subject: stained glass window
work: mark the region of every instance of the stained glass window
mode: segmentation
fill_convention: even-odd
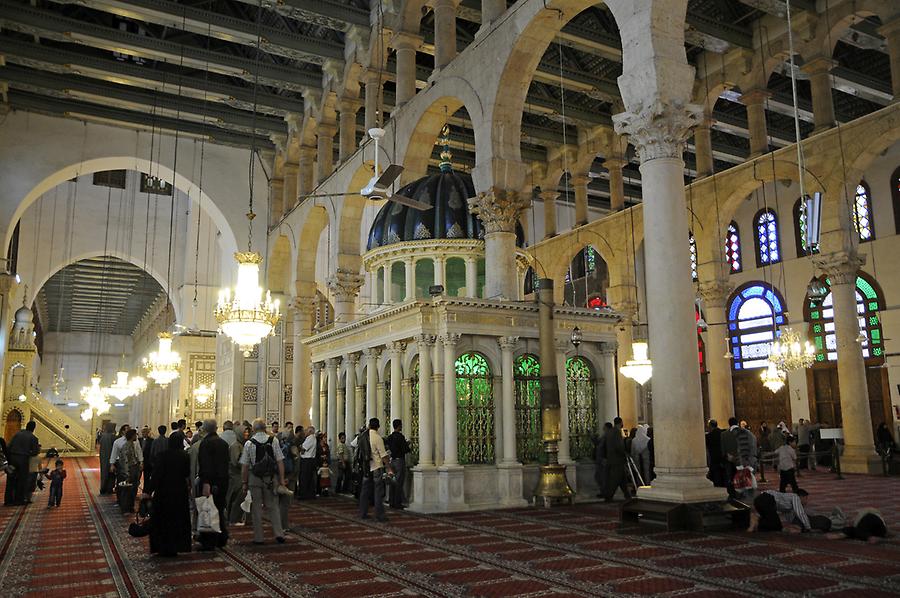
[[[529,267],[526,273],[524,284],[524,294],[527,295],[539,291],[539,278],[536,271],[533,268]]]
[[[596,266],[596,255],[593,247],[589,246],[584,250],[586,271],[588,273],[594,273]]]
[[[799,199],[794,204],[793,212],[795,228],[794,226],[797,257],[802,257],[819,252],[818,245],[813,243],[811,247],[806,246],[807,225],[806,208],[805,200]]]
[[[696,282],[698,280],[697,261],[697,250],[695,238],[691,231],[689,234],[689,246],[691,265],[691,269],[692,281]]]
[[[728,329],[733,359],[732,366],[735,370],[740,370],[765,367],[769,355],[770,343],[774,340],[776,327],[788,323],[784,313],[784,301],[779,292],[763,282],[750,282],[738,288],[729,303],[728,318]]]
[[[390,408],[391,398],[391,379],[388,371],[386,374],[383,386],[384,386],[383,405],[383,416],[382,421],[385,425],[385,429],[387,429],[391,421],[391,413]]]
[[[411,467],[418,464],[419,454],[419,365],[417,360],[413,369],[413,373],[410,382],[411,387],[410,408],[410,417],[408,437],[410,446],[410,452],[406,459],[406,466]]]
[[[742,261],[739,230],[736,223],[733,220],[728,226],[725,241],[725,256],[731,272],[736,273],[742,271]]]
[[[566,362],[567,390],[569,423],[570,449],[570,456],[575,460],[593,459],[593,444],[591,436],[596,431],[596,414],[594,380],[593,373],[586,359],[578,356],[569,358]]]
[[[775,212],[769,209],[764,209],[755,217],[757,261],[759,267],[780,262],[781,260],[779,234],[777,218]]]
[[[539,360],[533,355],[527,354],[519,357],[515,363],[515,387],[516,435],[517,459],[522,463],[536,463],[542,455],[540,393],[541,388]]]
[[[478,353],[470,352],[459,356],[456,361],[456,384],[458,407],[457,419],[458,423],[458,456],[460,464],[489,464],[495,462],[494,408],[492,392],[492,378],[490,369],[484,357]]]
[[[854,224],[858,234],[860,242],[870,241],[874,239],[874,225],[872,219],[871,200],[869,191],[865,182],[861,182],[857,186],[854,201],[854,208],[853,212]]]
[[[871,282],[862,276],[858,276],[856,282],[856,298],[859,329],[865,338],[860,344],[864,358],[884,359],[883,335],[878,312],[884,302]],[[808,315],[812,330],[813,342],[816,348],[816,362],[837,361],[837,352],[834,322],[833,295],[830,291],[821,303],[813,302],[807,298]],[[826,278],[824,282],[830,288],[830,280]]]

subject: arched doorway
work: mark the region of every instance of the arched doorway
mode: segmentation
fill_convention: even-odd
[[[22,423],[23,417],[21,412],[17,409],[12,409],[7,415],[5,423],[4,434],[5,441],[8,445],[14,435],[22,429]]]

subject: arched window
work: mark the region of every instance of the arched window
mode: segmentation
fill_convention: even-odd
[[[729,303],[728,318],[728,327],[733,359],[732,364],[734,370],[741,370],[765,367],[770,348],[770,343],[774,340],[776,327],[788,323],[784,314],[784,301],[779,292],[768,285],[758,281],[744,284],[736,290]]]
[[[865,338],[861,344],[863,356],[867,359],[884,359],[883,335],[878,311],[884,308],[883,296],[874,280],[861,273],[856,280],[856,297],[859,328]],[[834,324],[833,296],[830,290],[824,299],[820,304],[806,299],[807,317],[811,324],[813,339],[816,350],[816,362],[837,361],[836,341]],[[823,282],[830,289],[830,280],[826,277]]]
[[[594,247],[588,245],[581,249],[571,262],[566,274],[564,298],[566,304],[582,307],[600,308],[606,306],[606,294],[609,284],[609,276],[608,267],[604,259]]]
[[[737,273],[742,271],[742,259],[739,230],[736,222],[732,221],[728,226],[725,241],[725,257],[731,273]]]
[[[460,464],[489,464],[495,462],[494,407],[492,393],[492,378],[490,369],[484,357],[478,353],[470,352],[458,357],[455,364],[456,374],[456,386],[458,406],[457,418],[458,426],[458,456]]]
[[[853,207],[853,215],[854,225],[857,231],[860,242],[872,241],[875,237],[874,225],[872,214],[871,195],[868,186],[865,181],[861,181],[856,188]]]
[[[521,463],[534,463],[538,461],[542,453],[541,430],[542,423],[541,416],[540,393],[541,386],[540,375],[540,364],[536,356],[529,354],[519,356],[515,363],[515,391],[517,458]]]
[[[895,232],[900,234],[900,166],[892,174],[890,184],[893,209],[895,220]]]
[[[593,444],[591,436],[596,430],[595,386],[593,372],[587,360],[579,356],[569,358],[566,362],[567,389],[569,424],[570,448],[570,454],[573,459],[593,459]]]
[[[773,210],[769,209],[763,209],[755,216],[754,220],[756,232],[755,239],[757,262],[758,267],[762,267],[768,265],[781,262],[780,243],[777,216]]]
[[[698,280],[697,259],[697,250],[695,238],[691,230],[689,233],[689,246],[691,265],[691,269],[692,281],[696,282]]]
[[[524,283],[524,294],[527,295],[537,292],[539,289],[539,278],[536,271],[531,267],[529,267],[526,272]]]
[[[796,253],[797,257],[802,257],[818,253],[819,251],[817,243],[808,248],[806,246],[807,225],[806,222],[806,209],[805,202],[799,199],[795,203],[793,209],[793,215],[795,239]]]

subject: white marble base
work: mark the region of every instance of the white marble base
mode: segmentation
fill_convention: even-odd
[[[504,508],[521,507],[528,505],[528,501],[523,498],[523,466],[519,463],[502,463],[497,466],[496,472],[497,474],[497,482],[499,498],[499,505]]]
[[[847,447],[843,455],[840,456],[841,473],[881,474],[883,470],[883,466],[880,456],[870,449],[866,449],[855,451],[850,447]]]
[[[441,511],[439,500],[439,493],[438,470],[433,466],[421,467],[423,466],[417,466],[412,469],[412,500],[409,505],[408,510],[415,512],[429,513]]]
[[[681,475],[663,474],[652,481],[652,486],[643,486],[638,489],[637,496],[644,499],[662,502],[680,503],[723,502],[727,500],[727,492],[725,488],[714,487],[710,481],[703,476],[695,475]]]
[[[445,465],[438,468],[437,473],[438,484],[437,485],[437,511],[444,512],[463,511],[469,508],[466,502],[465,493],[465,471],[463,467],[458,465],[451,466]]]

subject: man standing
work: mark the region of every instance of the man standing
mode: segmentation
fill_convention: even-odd
[[[798,463],[798,469],[807,467],[808,463],[808,456],[810,449],[810,425],[808,421],[801,417],[798,422],[794,427],[794,436],[796,437],[799,450]]]
[[[410,451],[409,443],[402,432],[402,422],[399,418],[392,421],[393,432],[388,436],[386,444],[387,449],[390,453],[391,465],[395,473],[395,482],[391,488],[389,504],[392,509],[400,509],[404,508],[406,471],[405,458]]]
[[[8,448],[8,463],[13,466],[15,471],[12,480],[7,480],[8,484],[13,484],[14,490],[11,504],[16,505],[31,503],[31,491],[29,487],[30,477],[30,470],[29,463],[32,458],[40,453],[40,445],[38,439],[33,433],[36,427],[36,422],[32,420],[26,424],[26,428],[16,433],[10,441]]]
[[[630,493],[626,481],[626,452],[623,431],[623,422],[620,417],[616,417],[613,422],[613,429],[608,431],[604,440],[606,444],[607,476],[604,494],[604,502],[611,502],[617,488],[621,488],[626,499],[630,498]]]
[[[214,534],[199,534],[201,543],[204,550],[211,550],[217,547],[225,547],[228,538],[227,523],[225,514],[229,481],[229,447],[227,442],[218,436],[216,419],[208,419],[203,422],[204,439],[199,443],[198,456],[198,467],[201,492],[203,496],[212,496],[218,512],[221,531],[217,538]]]
[[[108,468],[113,477],[113,490],[117,487],[119,483],[125,480],[127,472],[124,467],[120,465],[120,461],[122,453],[127,441],[126,437],[127,433],[130,428],[129,424],[124,424],[120,427],[118,436],[113,443],[110,455]]]
[[[731,417],[728,421],[729,428],[721,433],[721,447],[722,461],[725,479],[724,479],[728,494],[733,497],[736,496],[734,485],[734,478],[736,471],[736,466],[740,463],[740,458],[738,442],[738,421],[735,417]]]
[[[378,433],[380,425],[378,418],[371,418],[369,422],[368,434],[361,435],[358,445],[359,456],[363,459],[368,458],[368,467],[363,478],[359,504],[359,514],[362,519],[369,519],[368,508],[374,492],[374,503],[376,519],[380,522],[388,522],[384,512],[384,480],[385,468],[390,474],[391,470],[389,459],[383,440]]]
[[[277,438],[268,435],[265,420],[257,418],[253,423],[253,436],[246,443],[241,457],[242,471],[242,491],[251,491],[251,514],[254,530],[254,544],[263,544],[263,534],[262,507],[266,507],[277,543],[281,543],[285,541],[280,518],[280,511],[276,496],[275,484],[285,485],[283,455]]]
[[[709,477],[715,487],[726,487],[725,477],[726,477],[722,445],[722,430],[718,428],[717,420],[710,419],[707,425],[708,429],[705,439],[708,459],[709,473]]]
[[[139,444],[142,452],[143,472],[143,477],[145,485],[149,480],[150,476],[152,473],[152,445],[154,440],[150,435],[150,426],[144,425],[141,430],[141,434],[139,440]]]
[[[110,459],[113,445],[116,439],[114,424],[110,422],[106,422],[103,426],[99,441],[100,477],[100,494],[109,494],[112,492],[113,480],[110,476],[111,466],[112,463]]]
[[[316,494],[317,470],[317,461],[316,457],[317,447],[315,429],[311,426],[306,429],[306,436],[301,445],[300,452],[300,467],[299,498],[302,500],[315,498]]]
[[[350,449],[346,442],[346,433],[340,432],[338,436],[338,442],[336,446],[335,457],[335,462],[337,471],[336,478],[335,493],[347,493],[351,485],[351,464]]]
[[[219,435],[221,439],[225,441],[229,447],[237,441],[237,436],[234,431],[234,423],[230,420],[226,420],[223,424],[223,432]]]
[[[281,441],[281,437],[279,423],[280,422],[274,421],[271,424],[271,435],[272,435],[279,439],[279,443]]]

